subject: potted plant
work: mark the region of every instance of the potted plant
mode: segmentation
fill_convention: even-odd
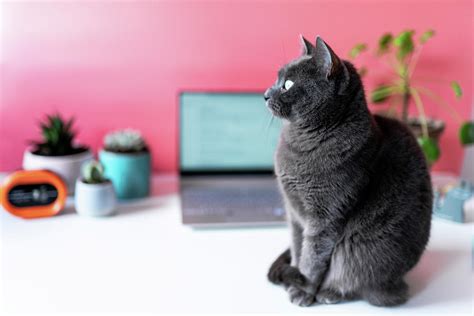
[[[76,183],[75,206],[77,212],[82,215],[98,217],[108,216],[114,214],[116,203],[116,197],[112,183],[104,175],[104,167],[99,162],[92,160],[84,165],[81,177],[77,179]]]
[[[74,194],[76,180],[80,174],[82,165],[94,157],[88,147],[74,144],[75,133],[72,128],[74,122],[73,118],[65,121],[59,113],[54,115],[47,115],[45,121],[39,123],[43,137],[42,141],[34,141],[32,147],[27,149],[24,153],[23,160],[23,169],[27,170],[44,169],[52,171],[59,175],[67,184],[69,194]]]
[[[440,158],[440,150],[438,145],[439,139],[445,127],[445,123],[440,120],[435,120],[427,117],[422,97],[426,97],[444,108],[460,123],[461,127],[459,133],[461,144],[472,144],[474,140],[474,122],[462,122],[460,115],[443,99],[436,93],[415,82],[419,82],[413,75],[423,47],[434,34],[434,30],[428,30],[422,34],[416,42],[414,38],[415,34],[414,30],[406,30],[395,36],[388,32],[380,36],[376,56],[384,60],[392,69],[392,77],[389,81],[381,83],[370,93],[371,103],[378,104],[389,102],[389,108],[382,114],[395,117],[407,124],[413,132],[422,148],[430,165]],[[354,46],[349,53],[349,57],[353,59],[368,49],[368,44],[360,43]],[[457,99],[462,97],[462,89],[457,81],[451,81],[450,85]],[[418,113],[418,117],[408,117],[412,99]],[[367,69],[363,66],[359,71],[360,75],[365,75]]]
[[[118,199],[131,199],[145,197],[149,195],[150,189],[151,167],[151,156],[147,145],[139,131],[131,129],[126,129],[113,132],[106,135],[104,139],[104,147],[99,153],[99,158],[105,169],[105,174],[113,183]]]

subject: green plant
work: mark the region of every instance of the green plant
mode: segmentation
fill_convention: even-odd
[[[75,136],[75,133],[72,128],[75,119],[64,120],[60,114],[54,114],[52,115],[47,115],[45,120],[39,123],[43,140],[40,142],[33,142],[35,154],[47,156],[59,156],[75,154],[87,150],[87,147],[77,147],[73,144]]]
[[[90,184],[99,184],[101,183],[108,182],[108,179],[105,178],[104,173],[104,169],[103,165],[99,162],[95,160],[92,160],[85,164],[82,169],[82,178],[83,182]]]
[[[423,47],[436,33],[432,30],[428,30],[421,34],[417,41],[415,38],[415,31],[411,30],[406,30],[395,36],[390,33],[383,34],[379,39],[376,52],[376,56],[383,59],[390,66],[393,71],[393,76],[390,81],[379,85],[370,93],[370,99],[375,104],[384,103],[390,101],[389,113],[395,114],[401,120],[406,123],[409,123],[409,107],[412,99],[418,112],[421,129],[421,135],[418,140],[429,162],[433,163],[440,157],[440,150],[437,142],[430,134],[428,127],[428,123],[422,97],[427,97],[446,109],[457,121],[462,122],[459,114],[444,100],[434,92],[422,86],[413,84],[413,75]],[[463,145],[474,144],[474,124],[471,122],[463,122],[459,134],[460,140]],[[353,59],[368,49],[368,45],[364,43],[358,43],[349,51],[349,57]],[[461,87],[457,81],[451,81],[450,84],[456,98],[462,98],[462,91]],[[367,69],[363,66],[359,71],[361,75],[367,73]]]
[[[147,146],[140,132],[132,129],[124,129],[107,134],[104,139],[104,146],[105,150],[113,152],[126,153],[133,153],[147,151]]]

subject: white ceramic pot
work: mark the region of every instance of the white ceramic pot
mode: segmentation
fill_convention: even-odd
[[[82,165],[87,162],[93,159],[93,153],[89,150],[77,154],[62,156],[45,156],[34,154],[29,150],[25,150],[23,158],[23,169],[28,170],[34,170],[43,169],[52,171],[59,175],[67,184],[68,192],[69,195],[74,195],[76,179],[80,176]]]
[[[77,179],[76,185],[75,204],[76,211],[81,215],[96,217],[110,216],[114,214],[116,205],[116,197],[112,182],[109,181],[104,183],[96,184],[92,184],[84,183],[81,179]]]

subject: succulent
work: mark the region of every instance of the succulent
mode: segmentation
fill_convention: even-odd
[[[105,150],[112,152],[127,153],[131,153],[147,151],[147,146],[140,132],[136,130],[130,129],[124,129],[107,134],[104,139],[104,146]]]
[[[109,180],[105,178],[104,173],[104,169],[103,165],[99,162],[95,160],[92,160],[84,165],[82,169],[82,178],[83,182],[91,184],[98,184],[106,182]]]
[[[47,115],[45,121],[39,123],[43,139],[41,142],[32,142],[35,147],[34,152],[39,155],[50,156],[59,156],[75,154],[86,150],[86,147],[74,147],[73,142],[75,137],[75,133],[72,128],[74,121],[73,117],[67,121],[59,114],[52,115]]]

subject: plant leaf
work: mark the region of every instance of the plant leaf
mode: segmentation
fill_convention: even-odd
[[[460,140],[463,145],[469,145],[474,144],[474,121],[469,121],[465,123],[464,122],[459,131],[459,136]]]
[[[378,49],[377,53],[380,55],[388,51],[391,45],[393,39],[393,35],[390,33],[384,33],[380,38],[378,44]]]
[[[462,89],[458,82],[456,81],[452,81],[451,83],[451,87],[455,94],[456,98],[460,99],[461,98],[463,94]]]
[[[435,35],[435,31],[431,29],[430,29],[426,31],[420,36],[419,41],[421,44],[425,44],[429,39]]]
[[[388,99],[392,94],[392,87],[390,86],[384,85],[380,85],[371,92],[371,101],[374,103],[382,103]]]
[[[393,41],[394,45],[398,47],[397,57],[401,60],[405,58],[408,55],[413,52],[414,48],[413,37],[414,31],[412,30],[408,30],[401,33],[396,37],[395,37]]]
[[[417,140],[425,156],[425,157],[429,164],[432,164],[438,160],[440,156],[440,150],[438,145],[436,141],[428,137],[419,137]]]
[[[355,45],[354,46],[349,52],[349,57],[352,59],[356,58],[358,56],[363,52],[367,50],[367,44],[363,43],[359,43]]]

